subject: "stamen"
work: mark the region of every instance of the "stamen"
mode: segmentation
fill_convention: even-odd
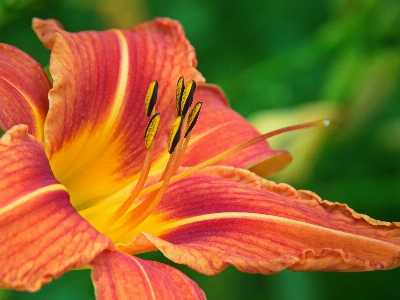
[[[175,120],[172,126],[168,140],[168,150],[169,154],[172,154],[179,141],[181,136],[182,122],[182,116],[178,116]]]
[[[156,103],[158,91],[158,83],[155,79],[155,81],[151,82],[148,89],[145,100],[145,112],[147,117],[149,117],[152,113]]]
[[[160,179],[162,183],[161,187],[159,190],[152,193],[130,212],[123,216],[122,223],[117,231],[120,232],[128,233],[148,217],[161,200],[169,185],[169,180],[176,172],[179,166],[189,142],[192,130],[198,117],[202,104],[198,102],[189,114],[188,126],[192,127],[188,130],[185,138],[181,138],[181,131],[186,129],[186,123],[187,115],[182,122],[182,116],[177,117],[174,122],[171,129],[168,141],[168,150],[171,155],[164,171]]]
[[[288,132],[303,129],[315,127],[325,126],[325,127],[329,125],[329,120],[325,119],[321,120],[281,128],[265,134],[259,136],[253,139],[225,151],[199,164],[189,168],[174,176],[170,179],[169,184],[172,184],[187,177],[188,176],[208,166],[212,165],[221,160],[259,142],[277,135]],[[146,194],[150,193],[158,189],[162,186],[163,182],[159,182],[144,189],[139,193],[139,197]]]
[[[119,219],[123,223],[122,227],[126,227],[126,223],[132,228],[132,220],[125,219],[134,216],[135,223],[134,227],[139,224],[149,215],[159,202],[168,188],[170,178],[175,174],[183,157],[185,151],[188,145],[193,128],[198,118],[202,103],[197,103],[188,116],[186,114],[193,100],[193,95],[196,85],[194,81],[191,81],[185,90],[182,76],[178,81],[176,94],[177,100],[177,111],[180,115],[176,118],[172,126],[168,140],[168,150],[170,157],[160,179],[160,188],[151,194],[127,214],[126,213],[138,197],[146,182],[151,168],[152,160],[154,149],[154,142],[160,122],[160,114],[158,113],[152,116],[148,123],[144,137],[144,143],[145,147],[148,151],[138,180],[131,194],[119,207],[111,216],[109,220],[103,223],[102,229],[107,232]],[[153,81],[149,86],[145,101],[145,111],[148,116],[154,114],[154,109],[156,102],[158,86],[158,81]],[[181,138],[181,132],[185,132],[185,137]],[[184,100],[181,104],[182,99]]]
[[[191,105],[193,101],[193,98],[196,87],[196,85],[195,81],[191,80],[185,88],[183,94],[181,103],[180,110],[181,115],[185,116]]]
[[[181,105],[183,92],[185,87],[184,86],[184,78],[182,75],[178,80],[176,90],[176,114],[177,116],[181,115]]]

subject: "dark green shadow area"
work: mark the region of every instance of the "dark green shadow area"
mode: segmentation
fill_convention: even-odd
[[[11,292],[9,299],[16,300],[41,300],[45,299],[66,300],[86,300],[95,299],[93,286],[91,282],[90,274],[90,270],[81,270],[77,271],[71,271],[65,274],[60,278],[55,280],[48,284],[42,287],[39,291],[34,293],[24,292]]]

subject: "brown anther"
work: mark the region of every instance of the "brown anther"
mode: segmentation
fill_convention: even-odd
[[[151,115],[154,108],[157,100],[158,88],[158,83],[155,79],[155,81],[151,82],[148,89],[145,100],[145,112],[147,117],[149,117]]]
[[[144,139],[145,148],[148,150],[152,144],[154,140],[157,133],[158,128],[160,123],[160,114],[158,113],[154,115],[153,115],[149,121],[145,132]]]
[[[172,154],[179,141],[181,136],[182,120],[182,116],[178,116],[175,120],[171,128],[171,129],[168,140],[168,150],[169,154]]]
[[[178,80],[176,90],[176,114],[177,116],[181,115],[181,104],[183,92],[185,88],[184,83],[184,78],[182,75]]]
[[[185,116],[191,105],[193,101],[193,98],[196,87],[196,85],[195,81],[191,80],[185,88],[183,94],[181,103],[180,108],[180,114],[184,116]]]
[[[186,138],[188,135],[193,129],[197,121],[201,108],[203,103],[201,102],[197,102],[199,103],[196,103],[190,112],[189,112],[187,124],[187,128],[186,132],[184,136]]]

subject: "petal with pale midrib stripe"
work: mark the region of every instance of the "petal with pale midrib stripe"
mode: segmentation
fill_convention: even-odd
[[[45,155],[42,143],[28,134],[28,129],[26,125],[18,125],[7,131],[0,141],[0,271],[0,286],[20,290],[36,291],[44,284],[72,269],[84,266],[91,262],[94,257],[106,249],[114,250],[114,245],[110,239],[100,233],[92,227],[77,213],[70,203],[68,194],[64,187],[55,180]]]
[[[166,257],[177,263],[185,264],[202,273],[210,275],[217,274],[230,264],[244,272],[269,274],[279,272],[286,268],[298,271],[362,271],[394,268],[400,266],[400,223],[381,222],[355,212],[346,205],[324,201],[311,192],[298,191],[286,184],[276,184],[258,177],[249,171],[227,167],[210,167],[192,175],[172,185],[152,215],[136,229],[137,237],[125,245],[117,245],[117,249],[132,253],[160,249]]]

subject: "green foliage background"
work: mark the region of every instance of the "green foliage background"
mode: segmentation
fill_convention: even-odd
[[[128,27],[157,16],[166,16],[177,19],[184,25],[188,38],[196,48],[200,70],[209,82],[219,84],[227,94],[233,108],[246,117],[257,111],[278,108],[296,109],[297,105],[328,99],[341,109],[319,152],[312,158],[312,171],[304,175],[304,179],[291,183],[297,188],[313,190],[326,199],[346,203],[357,211],[386,221],[400,221],[400,86],[399,82],[400,60],[400,2],[396,0],[292,0],[238,1],[216,0],[194,1],[113,1],[112,11],[106,1],[86,1],[84,5],[78,0],[50,1],[28,0],[0,0],[0,42],[12,44],[27,52],[44,65],[48,64],[49,52],[43,48],[30,28],[32,16],[57,18],[69,32],[91,29],[102,30],[111,27]],[[183,267],[179,267],[202,287],[210,299],[400,299],[400,270],[366,273],[297,273],[286,271],[276,275],[268,276],[242,274],[230,267],[216,277],[206,277]],[[0,291],[0,299],[94,299],[89,271],[72,271],[33,294],[7,291]],[[160,254],[152,253],[143,257],[166,261]]]

